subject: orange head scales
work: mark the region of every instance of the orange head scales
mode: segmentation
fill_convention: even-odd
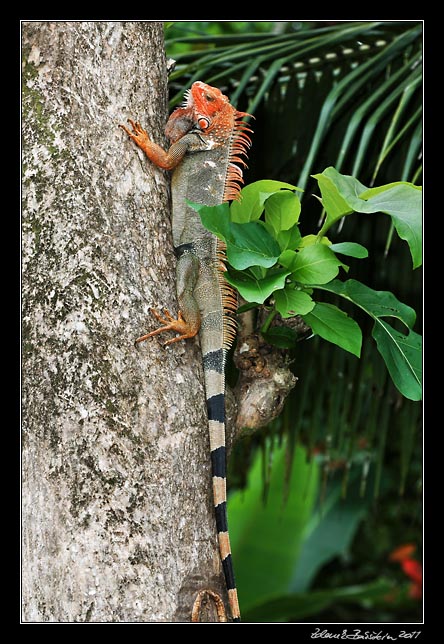
[[[235,130],[240,118],[249,115],[236,110],[230,103],[228,97],[217,88],[211,86],[201,81],[196,81],[185,94],[183,105],[173,112],[166,126],[165,133],[172,143],[176,141],[188,131],[193,128],[198,128],[202,133],[216,144],[225,142]]]

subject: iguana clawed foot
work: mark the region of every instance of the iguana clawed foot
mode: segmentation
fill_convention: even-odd
[[[198,592],[192,609],[191,622],[207,622],[210,614],[213,618],[215,616],[211,614],[212,610],[216,609],[216,614],[217,620],[210,620],[224,623],[228,621],[226,616],[225,607],[222,599],[218,593],[208,589],[203,589]]]
[[[126,132],[127,135],[140,147],[144,150],[144,145],[148,141],[149,143],[149,138],[147,133],[138,122],[135,122],[128,118],[128,121],[132,127],[132,131],[123,125],[119,124],[119,127]]]
[[[181,312],[179,310],[177,319],[173,318],[167,309],[164,309],[164,317],[154,309],[150,309],[150,311],[163,326],[140,337],[135,340],[135,344],[136,344],[165,331],[173,331],[180,334],[176,337],[171,339],[164,343],[164,346],[193,337],[197,334],[198,331],[191,327],[184,319]]]

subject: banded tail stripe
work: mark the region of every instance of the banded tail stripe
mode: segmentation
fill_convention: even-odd
[[[225,434],[225,393],[215,393],[207,399],[207,408],[209,423],[213,488],[213,498],[220,555],[224,574],[233,621],[240,622],[240,612],[235,581],[232,559],[228,528],[226,494],[226,457]],[[215,383],[213,377],[208,378],[214,388]]]

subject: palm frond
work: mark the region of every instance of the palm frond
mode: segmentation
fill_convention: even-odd
[[[177,66],[170,78],[172,91],[171,106],[179,104],[185,88],[198,79],[217,85],[229,94],[233,103],[256,117],[255,149],[263,153],[262,175],[296,183],[302,188],[307,187],[311,174],[322,169],[328,151],[328,164],[332,164],[332,149],[338,169],[362,174],[361,181],[370,185],[383,166],[409,138],[421,116],[415,112],[421,102],[421,78],[422,23],[351,22],[280,34],[238,34],[223,36],[200,36],[166,41],[168,53],[176,59]],[[179,43],[194,43],[195,50],[175,55],[174,48]],[[418,171],[417,157],[412,154],[408,168],[412,176]],[[412,123],[412,105],[416,116]],[[276,145],[270,145],[272,136]]]

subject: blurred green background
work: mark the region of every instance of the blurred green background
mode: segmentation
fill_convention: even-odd
[[[292,370],[299,379],[280,418],[256,434],[239,442],[231,456],[229,514],[232,549],[243,620],[259,622],[417,622],[422,620],[422,599],[419,575],[422,558],[422,404],[404,399],[392,384],[370,335],[369,320],[352,312],[367,337],[360,360],[317,337],[301,341],[292,355]],[[185,90],[197,79],[219,87],[239,109],[253,114],[254,137],[245,183],[265,178],[291,182],[303,188],[301,234],[313,233],[320,216],[319,202],[312,196],[316,185],[310,175],[331,166],[371,187],[401,180],[422,184],[422,21],[375,22],[165,22],[166,53],[177,62],[170,76],[170,105],[178,106]],[[422,270],[412,270],[408,247],[393,232],[386,217],[360,215],[346,218],[329,236],[332,242],[350,240],[363,244],[371,251],[367,261],[349,259],[350,276],[375,289],[388,290],[417,311],[416,333],[422,330]],[[406,544],[407,555],[392,554]]]

